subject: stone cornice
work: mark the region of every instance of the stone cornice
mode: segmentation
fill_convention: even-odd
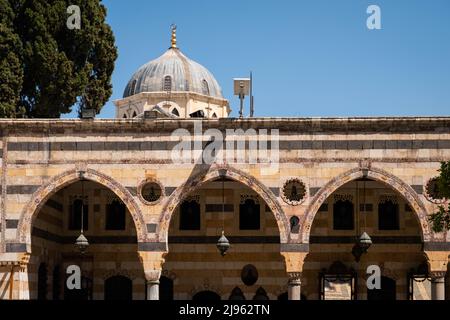
[[[391,117],[349,118],[246,118],[242,119],[234,118],[206,119],[202,120],[203,129],[216,128],[220,130],[231,129],[279,129],[281,133],[301,132],[303,134],[313,133],[332,134],[365,133],[450,133],[450,117]],[[200,120],[186,119],[99,119],[91,120],[69,119],[0,119],[0,126],[1,134],[40,134],[95,133],[102,134],[119,133],[123,134],[130,133],[146,133],[169,134],[174,130],[180,128],[193,129],[194,122]]]

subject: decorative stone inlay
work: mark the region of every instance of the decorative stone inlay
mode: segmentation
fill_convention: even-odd
[[[349,194],[335,194],[333,198],[333,203],[335,203],[339,201],[344,201],[342,202],[348,201],[353,202],[353,196]]]
[[[379,168],[372,167],[366,168],[358,167],[345,172],[332,179],[316,193],[316,195],[311,199],[310,204],[305,212],[305,216],[302,227],[302,243],[309,243],[309,239],[313,220],[320,207],[326,200],[330,196],[340,187],[349,182],[363,177],[363,169],[367,169],[367,178],[380,182],[390,187],[403,196],[406,201],[415,213],[421,226],[421,230],[423,241],[431,241],[433,235],[432,234],[428,220],[427,210],[417,194],[412,188],[412,187],[401,180],[397,177]]]
[[[164,196],[164,188],[162,184],[157,180],[153,178],[149,178],[144,180],[138,185],[137,192],[138,196],[142,202],[148,205],[154,205],[159,203]]]
[[[245,204],[246,200],[253,200],[255,204],[259,204],[259,197],[255,195],[243,194],[241,194],[240,197],[240,204]]]
[[[281,189],[281,196],[284,201],[288,204],[295,206],[301,204],[305,200],[306,196],[306,187],[304,183],[300,179],[296,178],[291,178],[286,180]]]
[[[380,195],[379,199],[379,203],[382,204],[388,202],[392,202],[394,204],[398,204],[398,197],[395,195],[385,194],[387,195]]]

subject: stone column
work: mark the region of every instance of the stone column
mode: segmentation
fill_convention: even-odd
[[[159,300],[159,278],[156,280],[146,280],[147,282],[147,300]]]
[[[426,256],[430,274],[431,278],[431,300],[445,300],[445,277],[447,269],[448,260],[450,252],[446,251],[425,251]]]
[[[148,251],[150,252],[142,251],[138,251],[140,258],[143,265],[146,283],[147,285],[147,300],[159,300],[159,281],[161,273],[163,263],[166,252],[158,252]]]
[[[431,299],[434,300],[445,300],[445,278],[446,272],[442,271],[436,271],[430,273],[431,277]]]
[[[288,286],[288,300],[301,300],[301,276],[303,268],[304,260],[306,258],[307,252],[293,251],[295,252],[281,252],[285,259],[286,269],[287,273],[289,277]]]
[[[301,273],[293,272],[289,273],[288,274],[289,278],[288,285],[288,299],[291,300],[301,300]]]

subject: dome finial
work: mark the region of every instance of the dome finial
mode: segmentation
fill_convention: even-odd
[[[176,32],[177,26],[174,24],[172,24],[171,27],[171,48],[177,48]]]

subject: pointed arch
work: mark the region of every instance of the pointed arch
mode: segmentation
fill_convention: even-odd
[[[400,194],[408,203],[415,213],[419,223],[421,231],[422,240],[427,241],[431,240],[431,232],[427,218],[427,212],[425,207],[418,195],[411,186],[407,184],[397,177],[379,168],[366,168],[358,167],[345,172],[331,180],[316,193],[305,213],[305,218],[303,219],[302,232],[302,243],[309,243],[310,234],[313,221],[316,214],[320,207],[328,197],[340,187],[349,182],[363,177],[366,170],[367,170],[367,178],[377,181],[391,188]]]
[[[18,242],[27,244],[27,251],[31,252],[31,236],[32,226],[35,219],[40,210],[49,198],[64,187],[80,180],[80,170],[76,169],[71,169],[51,178],[48,182],[44,184],[35,191],[26,205],[23,209],[19,221],[17,238]],[[83,169],[84,173],[83,178],[98,183],[109,189],[117,195],[126,206],[134,222],[137,234],[138,242],[146,241],[147,235],[143,215],[136,201],[128,190],[118,182],[112,178],[102,173],[92,169]]]
[[[289,223],[280,205],[272,191],[254,177],[244,172],[226,165],[216,165],[218,166],[209,167],[192,176],[172,193],[164,206],[159,219],[158,232],[159,241],[167,245],[168,241],[168,234],[170,221],[175,210],[179,204],[183,199],[206,183],[214,180],[220,177],[225,177],[235,181],[241,183],[257,193],[265,202],[272,212],[277,223],[280,235],[280,243],[287,243],[289,239]]]

